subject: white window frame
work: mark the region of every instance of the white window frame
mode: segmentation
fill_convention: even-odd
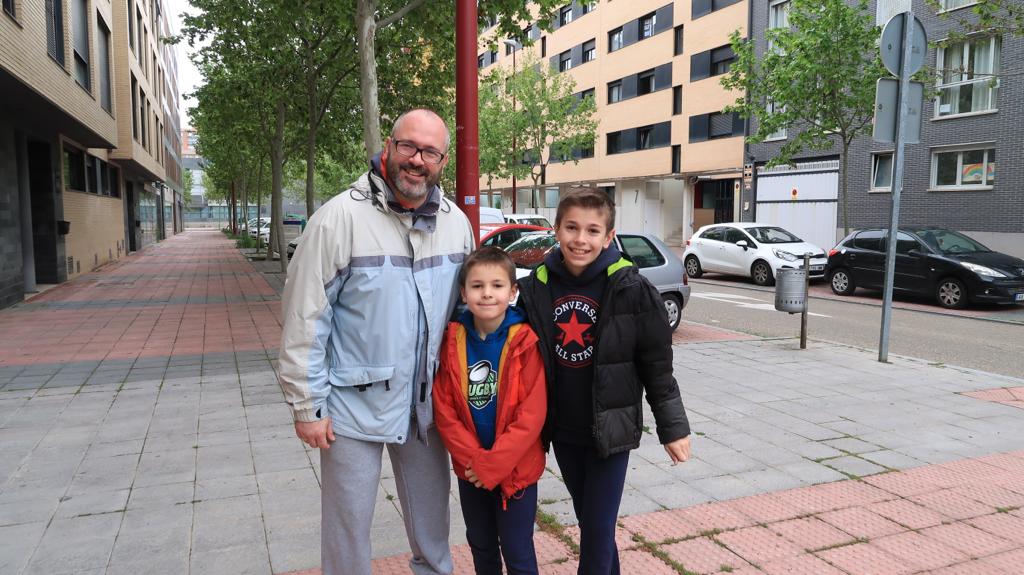
[[[937,94],[934,101],[934,114],[933,119],[947,118],[967,115],[989,113],[998,111],[998,100],[1000,84],[998,77],[1001,64],[1001,38],[997,36],[970,39],[952,46],[936,49],[936,68],[937,72],[936,85]],[[957,48],[963,51],[961,61],[968,62],[975,45],[988,41],[990,59],[986,66],[991,72],[978,77],[963,79],[968,73],[960,73],[960,80],[943,83],[944,70],[946,65],[946,56],[948,51]],[[983,109],[945,113],[941,113],[941,103],[942,95],[945,90],[958,90],[963,86],[980,86],[986,90],[991,90],[989,103],[989,107]],[[994,85],[988,86],[992,81]]]
[[[767,136],[764,141],[772,141],[783,140],[788,137],[787,129],[784,125],[783,127]],[[775,102],[769,99],[766,104],[766,111],[770,114],[775,113]]]
[[[968,0],[967,3],[951,6],[947,5],[952,1],[950,0],[940,0],[939,5],[939,10],[937,10],[937,13],[949,12],[973,6],[979,3],[978,0]],[[954,2],[957,0],[951,0]]]
[[[995,144],[980,144],[967,146],[943,148],[935,148],[931,149],[930,191],[965,190],[992,190],[995,185],[995,174],[993,170],[992,183],[988,183],[989,164],[996,166],[998,162],[989,162],[989,150],[995,151]],[[985,151],[983,163],[983,180],[981,184],[961,184],[963,168],[963,152],[980,151]],[[957,183],[953,185],[939,185],[937,181],[938,173],[938,154],[957,153]]]
[[[871,153],[872,158],[869,191],[874,192],[891,192],[894,169],[894,165],[893,161],[894,155],[894,151],[881,151]],[[885,156],[889,157],[890,165],[889,182],[889,186],[876,186],[877,177],[878,163],[880,158]]]
[[[574,17],[571,4],[560,8],[559,13],[559,26],[566,26],[574,20]]]
[[[657,13],[653,12],[644,16],[639,19],[639,36],[638,40],[643,40],[652,37],[655,33],[655,28],[657,24]],[[649,21],[649,29],[645,26]]]
[[[620,27],[609,33],[609,52],[616,51],[624,48],[624,40],[623,29]]]

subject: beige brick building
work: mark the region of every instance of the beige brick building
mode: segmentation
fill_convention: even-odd
[[[697,228],[708,223],[739,220],[744,207],[739,201],[744,165],[743,120],[720,112],[738,96],[723,89],[718,81],[734,57],[729,47],[729,34],[736,30],[746,36],[748,13],[747,0],[650,0],[585,2],[577,0],[558,9],[550,33],[531,25],[532,46],[518,49],[494,36],[494,28],[481,30],[478,63],[482,75],[495,66],[513,67],[513,51],[521,63],[525,52],[574,77],[577,92],[593,91],[599,123],[594,149],[578,152],[579,162],[550,163],[536,206],[531,206],[530,181],[517,183],[516,209],[520,212],[540,212],[552,219],[560,195],[577,186],[597,186],[614,195],[618,213],[616,227],[621,230],[650,232],[678,246]],[[512,212],[512,182],[494,181],[489,192],[485,178],[481,183],[482,205],[500,205],[505,212]],[[488,49],[493,40],[498,50]]]
[[[175,214],[181,198],[181,175],[179,154],[177,66],[173,50],[159,40],[172,33],[158,0],[3,0],[0,16],[0,160],[0,308],[17,302],[40,285],[61,283],[177,231]]]

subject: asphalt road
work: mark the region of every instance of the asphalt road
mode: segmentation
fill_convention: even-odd
[[[962,366],[1024,379],[1024,324],[990,321],[974,317],[943,314],[916,309],[895,308],[892,315],[889,353],[919,358],[939,364]],[[774,311],[774,288],[765,289],[742,283],[733,285],[719,281],[690,280],[692,296],[684,312],[684,319],[764,337],[798,337],[800,332],[800,316]],[[873,350],[878,349],[882,307],[877,302],[811,298],[808,338],[843,343]]]

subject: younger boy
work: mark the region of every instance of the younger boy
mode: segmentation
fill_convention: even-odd
[[[544,371],[536,336],[517,309],[508,307],[516,297],[515,267],[508,255],[498,248],[486,247],[469,254],[459,274],[460,293],[468,308],[457,322],[450,323],[440,352],[441,362],[433,389],[434,416],[441,436],[451,455],[458,481],[460,500],[477,575],[502,575],[502,557],[509,574],[538,574],[538,569],[532,534],[537,504],[537,482],[544,470],[545,456],[539,437],[546,417],[546,395]]]
[[[560,201],[556,214],[555,232],[559,245],[529,277],[520,281],[521,303],[540,339],[548,383],[548,415],[542,436],[545,445],[551,444],[575,510],[581,531],[580,575],[619,574],[619,565],[615,539],[615,525],[622,494],[630,450],[639,446],[643,427],[641,393],[645,391],[656,421],[658,436],[674,464],[688,459],[690,450],[689,426],[672,369],[671,333],[660,294],[613,245],[615,207],[608,194],[590,188],[571,192]]]

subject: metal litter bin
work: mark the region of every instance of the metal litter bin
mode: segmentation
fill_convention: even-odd
[[[776,272],[775,310],[791,313],[800,313],[806,310],[807,298],[807,271],[803,269],[781,269]]]

